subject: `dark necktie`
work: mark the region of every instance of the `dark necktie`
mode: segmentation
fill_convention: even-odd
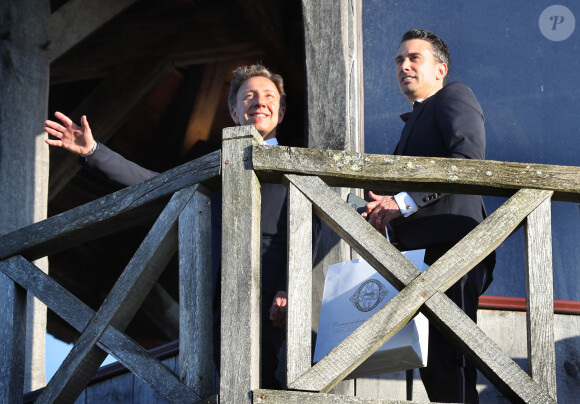
[[[407,139],[409,135],[410,130],[416,118],[416,113],[418,110],[416,107],[421,104],[416,100],[413,104],[413,111],[401,114],[400,118],[406,123],[403,129],[400,140],[393,154],[397,155],[397,154],[401,154],[403,150],[399,153],[399,149],[401,144],[406,144]],[[414,118],[410,120],[411,116]]]

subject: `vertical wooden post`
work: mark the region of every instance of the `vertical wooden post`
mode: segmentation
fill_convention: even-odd
[[[291,183],[289,189],[288,222],[288,315],[287,338],[287,383],[290,384],[310,368],[311,362],[312,287],[312,205],[304,195]]]
[[[179,332],[179,372],[181,380],[203,398],[208,397],[214,393],[214,383],[212,307],[211,238],[211,215],[209,191],[199,184],[197,191],[180,215],[178,225],[179,249],[179,301],[180,305],[179,314],[180,321]]]
[[[251,147],[254,142],[262,142],[258,132],[251,126],[224,129],[222,148],[222,262],[221,285],[221,358],[220,381],[220,403],[252,403],[250,391],[259,387],[260,353],[259,347],[260,331],[260,234],[261,198],[259,184],[251,165]]]
[[[2,343],[0,347],[0,402],[7,403],[16,403],[22,401],[24,378],[25,341],[26,335],[26,291],[16,284],[10,279],[3,274],[0,274],[0,297],[4,301],[0,306],[0,339]]]
[[[527,271],[526,276],[527,310],[528,352],[530,375],[539,384],[555,399],[557,398],[555,346],[554,335],[553,277],[551,225],[551,202],[549,197],[528,216],[525,228],[526,256]]]
[[[50,24],[50,2],[46,0],[5,0],[0,3],[0,56],[2,63],[0,70],[0,176],[0,234],[11,232],[46,217],[48,173],[48,146],[44,144],[43,124],[46,119],[49,81],[49,59],[47,50]],[[18,305],[23,304],[19,289],[8,278],[1,276],[1,290],[8,291],[0,295],[0,305],[2,312],[2,319],[0,340],[4,341],[0,349],[2,358],[13,358],[2,362],[2,385],[2,402],[15,402],[5,397],[16,397],[10,394],[22,394],[24,388],[39,387],[44,383],[44,337],[46,330],[46,307],[31,303],[30,308],[37,307],[29,315],[29,321],[40,329],[36,334],[30,330],[27,336],[21,335],[20,325],[14,324],[14,329],[5,321],[25,322],[26,316]],[[25,358],[21,357],[27,338],[34,357],[29,356],[28,369],[23,380]],[[31,369],[38,369],[33,375]],[[7,380],[3,375],[10,376]]]
[[[305,43],[305,52],[307,87],[307,121],[308,147],[315,148],[354,151],[364,151],[363,120],[363,111],[362,0],[334,0],[330,1],[310,0],[302,0]],[[351,259],[351,248],[323,223],[318,253],[319,257],[323,257],[313,270],[313,330],[317,331],[326,268],[332,264]],[[337,189],[344,200],[350,189]],[[336,393],[350,393],[347,389]],[[342,384],[353,384],[346,382]]]

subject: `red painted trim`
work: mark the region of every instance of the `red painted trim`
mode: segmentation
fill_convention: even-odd
[[[484,295],[479,297],[479,308],[484,309],[506,310],[521,311],[526,311],[526,299],[521,297],[492,296]],[[554,313],[559,314],[580,314],[580,301],[560,300],[554,300]]]

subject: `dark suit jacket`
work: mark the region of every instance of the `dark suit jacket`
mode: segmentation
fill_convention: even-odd
[[[407,121],[394,154],[413,156],[485,159],[485,148],[486,144],[483,112],[474,94],[466,85],[457,82],[449,84],[435,94],[416,106]],[[393,241],[399,242],[404,249],[415,249],[426,248],[426,262],[431,265],[450,246],[460,240],[486,218],[485,210],[481,195],[455,195],[436,192],[408,192],[420,209],[408,217],[397,219],[391,222]]]
[[[261,223],[262,292],[263,306],[269,307],[276,292],[281,290],[287,291],[287,189],[284,185],[263,183],[261,187],[262,202]],[[133,185],[159,174],[156,172],[148,170],[126,159],[104,145],[100,144],[94,154],[88,158],[81,158],[81,164],[90,170],[118,184],[125,186]],[[211,198],[212,222],[212,255],[213,297],[217,296],[221,259],[221,217],[222,197],[221,192],[215,192]],[[315,258],[320,231],[321,223],[318,217],[313,217],[313,253]]]

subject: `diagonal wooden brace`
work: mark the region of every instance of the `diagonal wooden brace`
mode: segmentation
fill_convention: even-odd
[[[317,214],[364,258],[401,291],[384,307],[356,330],[324,358],[291,385],[292,389],[327,392],[359,365],[407,323],[422,305],[437,294],[441,300],[450,300],[442,293],[464,275],[505,240],[530,212],[551,195],[551,191],[521,190],[435,263],[422,275],[393,247],[361,217],[347,205],[318,178],[287,175],[285,179],[300,189],[313,204]],[[515,395],[521,397],[531,393],[535,397],[548,402],[553,399],[521,370],[515,374],[501,376],[505,379],[518,379]],[[451,333],[457,333],[453,320],[445,322]],[[496,346],[481,332],[484,346]],[[513,363],[497,346],[492,350]],[[429,317],[437,317],[437,312],[425,310]],[[471,327],[477,328],[473,321]],[[471,251],[468,256],[464,251]]]

